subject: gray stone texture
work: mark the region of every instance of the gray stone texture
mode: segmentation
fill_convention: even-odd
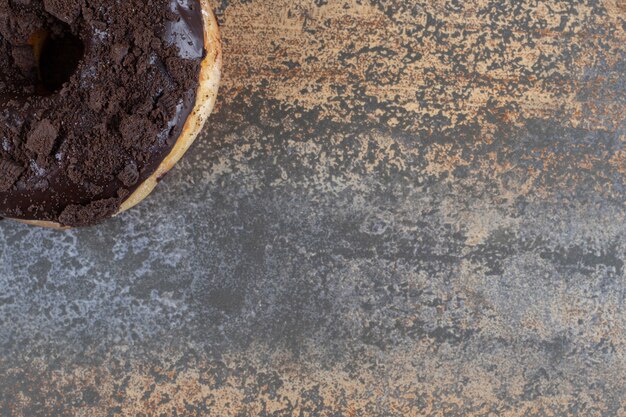
[[[622,0],[591,1],[224,0],[214,3],[223,30],[225,66],[219,105],[195,146],[148,200],[129,212],[94,228],[57,232],[6,222],[0,223],[0,416],[17,416],[626,416],[626,271],[626,5]]]

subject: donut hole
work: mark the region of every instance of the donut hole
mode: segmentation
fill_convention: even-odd
[[[49,93],[53,93],[59,90],[72,76],[76,71],[84,54],[85,48],[83,42],[68,29],[57,35],[48,36],[43,43],[39,60],[39,72],[42,85]]]

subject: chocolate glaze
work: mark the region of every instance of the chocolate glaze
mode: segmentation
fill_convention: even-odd
[[[153,39],[140,45],[126,44],[119,45],[119,35],[115,45],[108,44],[114,36],[106,32],[108,25],[100,25],[100,20],[86,16],[93,10],[84,10],[72,21],[71,28],[80,37],[85,47],[84,56],[70,80],[57,92],[42,91],[40,81],[22,91],[23,78],[11,84],[11,74],[0,74],[0,123],[4,123],[4,131],[0,131],[0,159],[23,163],[24,172],[9,189],[0,192],[0,216],[29,220],[46,220],[74,226],[81,226],[96,223],[113,214],[124,200],[155,172],[161,162],[172,150],[195,103],[200,63],[204,55],[203,21],[198,0],[165,0],[147,3],[140,1],[144,8],[162,7],[164,12],[158,33],[163,45]],[[112,67],[119,66],[120,72],[127,67],[131,50],[133,54],[141,52],[149,68],[136,67],[162,81],[162,86],[157,88],[150,84],[157,96],[143,100],[149,105],[154,102],[155,109],[147,116],[168,112],[169,118],[159,118],[160,129],[154,130],[152,138],[143,138],[139,151],[136,144],[127,142],[129,137],[144,134],[142,114],[133,120],[136,115],[120,110],[120,114],[108,114],[107,132],[97,134],[100,141],[110,135],[111,149],[105,151],[101,158],[113,160],[100,175],[76,175],[72,172],[81,162],[71,142],[79,143],[82,138],[74,136],[72,132],[90,132],[91,124],[98,123],[96,106],[87,102],[94,89],[92,83],[105,82],[92,73],[107,53],[113,56]],[[29,150],[27,143],[37,121],[46,118],[51,109],[60,108],[78,96],[82,97],[85,117],[71,117],[72,126],[67,126],[63,119],[58,126],[59,134],[51,154],[46,157],[42,168],[38,156]],[[32,12],[46,24],[60,16],[49,16],[41,1],[32,1],[36,4]],[[117,154],[108,154],[127,147],[131,148],[121,165]],[[131,184],[119,171],[137,173]],[[16,43],[3,34],[0,26],[0,43]],[[155,46],[156,51],[142,50],[147,44]],[[147,105],[139,98],[137,107],[143,109]],[[133,15],[129,14],[122,18],[132,22]],[[176,56],[172,56],[171,48],[175,50]],[[0,20],[4,17],[0,7]],[[80,215],[68,215],[79,211]]]
[[[194,2],[191,0],[170,0],[170,10],[181,18],[166,23],[165,38],[168,44],[175,44],[178,48],[181,57],[187,59],[203,59],[204,53],[203,22],[201,12],[198,14],[199,6],[194,7]]]

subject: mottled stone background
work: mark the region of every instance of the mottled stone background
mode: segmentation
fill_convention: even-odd
[[[222,25],[226,60],[220,105],[197,144],[145,204],[97,228],[60,233],[4,222],[0,226],[0,412],[2,416],[575,416],[626,416],[626,2],[622,0],[429,0],[224,0],[214,3]]]

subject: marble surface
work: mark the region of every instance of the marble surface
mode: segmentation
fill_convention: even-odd
[[[279,0],[224,0],[214,2],[223,31],[225,56],[224,81],[218,109],[195,146],[146,203],[115,219],[91,229],[56,232],[5,222],[0,223],[0,416],[626,416],[626,270],[626,3],[622,0],[535,1]]]

